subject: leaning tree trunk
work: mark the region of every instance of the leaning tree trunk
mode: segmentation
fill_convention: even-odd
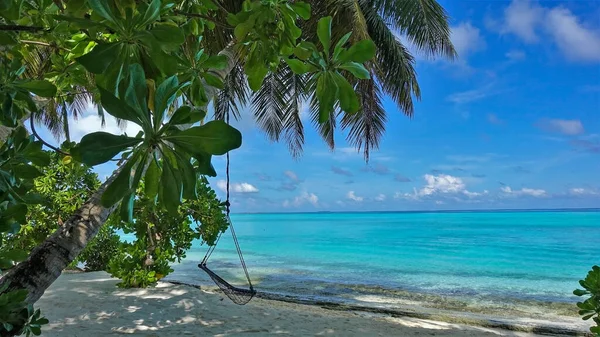
[[[9,283],[9,287],[6,292],[17,289],[24,289],[28,290],[27,302],[33,304],[43,295],[45,291],[61,274],[62,270],[69,265],[96,235],[116,207],[106,208],[101,205],[100,199],[107,186],[115,179],[119,170],[117,169],[105,183],[93,194],[89,200],[85,203],[53,234],[37,247],[33,249],[27,260],[23,261],[0,278],[0,287],[4,284]],[[225,69],[213,72],[223,80],[235,66],[236,59],[231,51],[227,49],[219,53],[228,57],[228,65]],[[211,98],[215,96],[216,89],[209,87],[206,95]]]

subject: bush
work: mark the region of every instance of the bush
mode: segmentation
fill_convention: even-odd
[[[576,289],[573,293],[578,296],[589,296],[585,301],[576,303],[579,310],[579,315],[581,315],[583,320],[589,320],[591,317],[596,324],[595,328],[591,326],[590,331],[597,336],[600,336],[600,266],[593,266],[591,271],[589,271],[585,279],[579,281],[580,285],[585,289]]]

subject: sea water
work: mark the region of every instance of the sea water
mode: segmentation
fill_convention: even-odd
[[[231,218],[254,286],[258,291],[307,299],[390,307],[422,302],[426,306],[483,312],[495,309],[501,311],[520,305],[544,303],[565,314],[576,313],[573,304],[579,299],[571,293],[594,264],[600,264],[600,211],[533,211],[402,213],[391,212],[373,213],[290,213],[268,214],[232,214]],[[223,236],[209,262],[210,268],[235,285],[244,286],[245,280],[233,242],[228,231]],[[174,266],[174,272],[168,279],[203,285],[210,281],[197,265],[208,248],[196,242],[182,263]]]

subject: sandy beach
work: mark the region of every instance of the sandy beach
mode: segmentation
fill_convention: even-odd
[[[120,289],[115,286],[117,281],[104,272],[88,273],[65,273],[51,286],[37,304],[51,323],[43,328],[43,336],[100,336],[130,334],[141,336],[260,336],[279,335],[304,336],[538,336],[531,333],[494,329],[406,317],[389,317],[354,311],[329,310],[313,305],[305,305],[257,298],[244,306],[235,305],[221,294],[209,289],[205,290],[183,285],[161,282],[156,287],[145,289]]]

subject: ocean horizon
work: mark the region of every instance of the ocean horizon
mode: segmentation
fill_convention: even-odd
[[[317,302],[329,302],[389,309],[404,309],[411,306],[496,315],[530,316],[536,318],[548,318],[554,316],[574,316],[578,313],[575,304],[578,299],[572,292],[591,267],[599,262],[596,247],[600,239],[600,210],[586,210],[438,212],[381,212],[232,214],[231,218],[253,283],[257,291],[267,294]],[[211,269],[231,283],[241,287],[247,286],[229,231],[224,234],[208,264]],[[208,248],[195,241],[183,262],[173,266],[174,272],[165,279],[191,284],[213,286],[211,280],[197,266]]]

